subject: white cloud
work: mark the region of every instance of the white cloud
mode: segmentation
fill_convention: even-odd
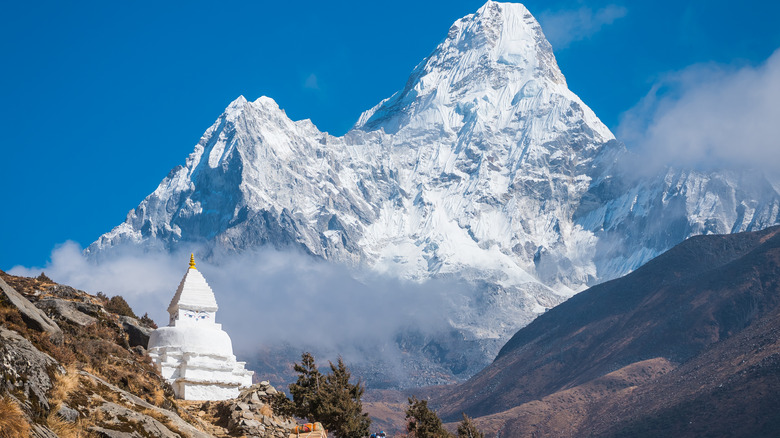
[[[661,78],[637,105],[622,115],[617,137],[638,153],[645,165],[651,168],[667,165],[708,169],[719,168],[755,168],[772,172],[780,172],[780,49],[761,65],[736,69],[715,65],[696,65]]]
[[[612,4],[596,11],[584,6],[575,10],[546,11],[540,14],[539,20],[545,35],[555,50],[567,48],[571,43],[589,38],[606,26],[627,15],[628,11],[626,7]]]
[[[430,335],[449,329],[448,316],[452,310],[464,306],[463,300],[470,299],[471,290],[464,285],[441,281],[430,281],[424,284],[411,283],[367,273],[356,273],[342,266],[317,260],[299,253],[264,249],[222,258],[219,265],[197,260],[197,266],[214,290],[220,308],[216,319],[231,336],[236,352],[246,360],[262,350],[292,346],[296,355],[304,351],[316,351],[334,361],[338,354],[353,363],[364,361],[366,354],[380,354],[387,363],[400,363],[401,355],[395,344],[395,337],[406,328]],[[122,295],[139,316],[146,312],[160,325],[166,325],[168,320],[166,309],[188,266],[189,253],[153,253],[131,248],[114,249],[110,254],[102,254],[99,263],[85,257],[78,244],[69,241],[52,251],[51,261],[41,268],[17,266],[8,271],[13,275],[36,276],[43,271],[53,280],[94,294],[102,290],[107,296]]]

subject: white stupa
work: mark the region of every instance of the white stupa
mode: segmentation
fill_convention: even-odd
[[[214,294],[203,276],[195,267],[194,256],[191,256],[189,269],[182,280],[168,308],[170,319],[168,326],[159,328],[151,334],[148,346],[148,353],[163,377],[172,385],[177,398],[188,400],[222,400],[236,398],[239,394],[239,388],[251,386],[253,372],[245,369],[245,362],[237,362],[232,350],[231,338],[214,320],[218,308]]]

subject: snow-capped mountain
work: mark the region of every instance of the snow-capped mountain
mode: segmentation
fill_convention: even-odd
[[[537,21],[522,4],[488,2],[478,11],[455,22],[440,45],[414,69],[404,89],[362,114],[353,129],[341,138],[321,132],[308,120],[291,121],[272,99],[263,96],[251,103],[239,96],[205,133],[184,165],[173,169],[153,193],[127,215],[127,220],[92,244],[86,251],[96,257],[120,244],[173,248],[197,242],[211,248],[213,257],[267,245],[296,247],[321,258],[416,281],[438,278],[464,279],[479,288],[482,298],[452,317],[452,324],[466,340],[480,344],[473,366],[455,373],[464,378],[491,359],[506,339],[541,312],[590,285],[628,272],[692,234],[760,229],[778,222],[780,201],[777,189],[759,175],[735,172],[710,173],[673,168],[653,177],[627,178],[621,168],[622,157],[629,153],[581,100],[570,91]]]

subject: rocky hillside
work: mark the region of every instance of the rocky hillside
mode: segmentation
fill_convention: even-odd
[[[276,390],[266,381],[244,390],[238,399],[221,402],[186,402],[174,399],[172,389],[155,371],[145,350],[153,323],[144,317],[139,320],[121,298],[109,299],[101,294],[94,296],[67,286],[56,284],[43,275],[37,278],[15,277],[0,271],[0,370],[4,376],[0,388],[0,434],[3,438],[24,436],[73,438],[78,437],[189,437],[193,438],[243,436],[286,438],[292,419],[274,416],[270,402]]]
[[[780,226],[757,232],[691,238],[627,276],[586,290],[536,319],[533,323],[519,331],[503,348],[495,361],[473,378],[435,398],[441,414],[454,422],[463,410],[476,418],[481,429],[502,436],[774,436],[780,425]]]

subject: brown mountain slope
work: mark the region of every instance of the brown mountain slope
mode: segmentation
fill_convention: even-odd
[[[473,378],[434,400],[444,418],[456,421],[461,411],[482,418],[481,425],[502,430],[501,436],[525,436],[524,432],[560,436],[602,435],[607,434],[634,436],[667,428],[670,434],[701,434],[689,425],[701,421],[715,437],[714,423],[729,428],[738,417],[760,437],[762,428],[780,424],[777,415],[771,416],[766,409],[778,411],[776,394],[780,388],[777,363],[780,350],[777,339],[780,316],[780,227],[757,232],[720,236],[705,236],[689,239],[626,277],[591,288],[541,316],[507,342],[494,363]],[[629,370],[646,360],[669,363],[669,371],[645,370],[646,376],[616,385],[614,396],[600,397],[591,388],[611,372]],[[544,418],[530,405],[539,401],[552,412]],[[589,395],[581,400],[561,397],[573,389]],[[570,425],[564,430],[543,428],[559,423]],[[577,410],[576,420],[561,417]],[[540,427],[528,429],[529,422]]]

